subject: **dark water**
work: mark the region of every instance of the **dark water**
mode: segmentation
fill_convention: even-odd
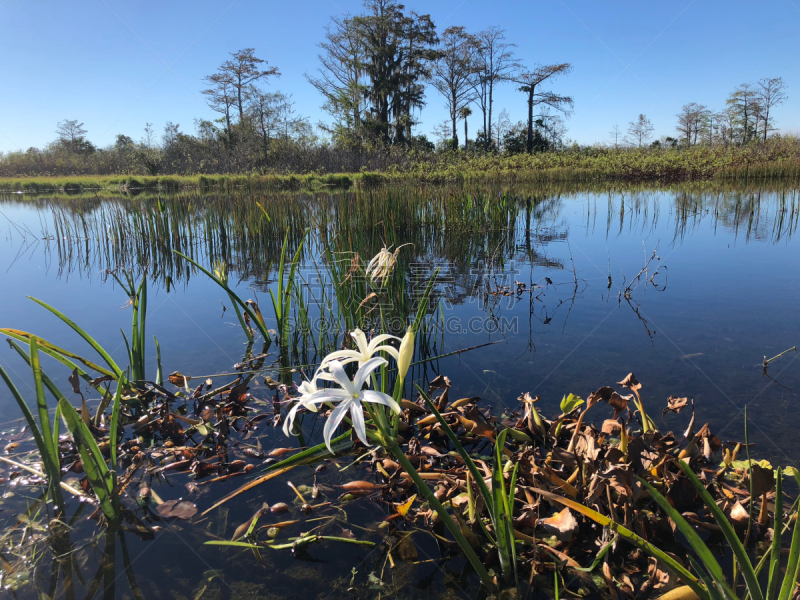
[[[207,265],[224,258],[243,298],[258,296],[270,328],[275,326],[267,296],[286,227],[292,240],[310,226],[301,272],[310,298],[331,289],[317,271],[324,239],[341,249],[349,247],[368,259],[386,243],[401,248],[399,268],[411,286],[439,266],[433,355],[440,355],[496,340],[494,345],[433,361],[414,372],[419,380],[447,374],[458,397],[481,396],[497,410],[514,409],[522,392],[540,396],[544,414],[557,413],[562,394],[586,395],[633,372],[642,384],[643,403],[662,430],[685,429],[690,414],[660,416],[669,395],[693,397],[699,424],[708,421],[720,440],[742,440],[745,406],[748,410],[755,455],[778,463],[795,465],[800,454],[794,417],[800,402],[800,352],[787,353],[763,373],[762,360],[800,343],[800,242],[797,238],[800,195],[796,189],[680,189],[586,192],[570,190],[414,190],[402,223],[386,224],[367,210],[380,199],[355,198],[352,194],[261,198],[186,195],[172,198],[64,199],[10,197],[0,201],[0,326],[28,330],[72,350],[82,347],[76,335],[25,296],[43,299],[80,323],[122,364],[128,364],[120,330],[130,326],[124,295],[104,270],[127,267],[150,277],[147,331],[160,339],[164,369],[198,377],[231,370],[245,352],[245,339],[224,293],[204,276],[191,274],[170,250],[177,248]],[[259,564],[249,551],[201,546],[214,535],[226,538],[264,502],[291,501],[284,476],[251,491],[195,525],[171,524],[149,542],[127,535],[130,573],[118,564],[117,597],[131,597],[129,578],[134,577],[146,598],[298,597],[374,597],[396,593],[401,597],[469,597],[474,584],[459,561],[441,562],[436,544],[423,534],[415,536],[422,565],[388,568],[384,551],[343,546],[311,548],[308,556],[294,559],[289,551],[269,551]],[[8,489],[0,517],[6,528],[38,491],[18,486]],[[32,391],[25,364],[3,344],[0,362],[29,398]],[[366,528],[385,517],[385,508],[368,500],[354,503],[347,518]],[[87,582],[75,592],[82,598],[99,564],[101,543],[76,553]],[[10,436],[19,426],[19,411],[6,389],[0,389],[3,435]],[[192,499],[203,510],[238,483],[207,487]],[[271,216],[260,230],[238,212],[257,200]],[[297,445],[278,430],[260,431],[265,449]],[[162,497],[185,496],[186,475],[175,475]],[[451,220],[453,198],[470,198],[466,221]],[[50,567],[41,563],[27,574],[46,592]],[[135,224],[139,214],[157,215],[164,227],[146,231]],[[357,466],[329,477],[343,481],[366,478]],[[299,468],[290,478],[296,485],[312,483],[313,471]],[[79,520],[74,538],[85,539],[92,526]],[[308,348],[294,364],[319,360]],[[22,585],[19,594],[35,596],[34,585]],[[45,364],[54,379],[67,376]],[[121,236],[120,223],[130,224]]]

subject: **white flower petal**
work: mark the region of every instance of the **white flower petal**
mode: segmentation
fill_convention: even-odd
[[[327,447],[332,455],[334,452],[330,443],[334,433],[345,416],[348,409],[353,401],[344,401],[335,408],[325,424],[323,431],[323,436]]]
[[[371,341],[369,345],[370,353],[374,354],[379,345],[386,341],[390,340],[394,340],[401,343],[401,339],[393,335],[389,334],[382,334],[374,337]]]
[[[364,420],[363,409],[360,402],[354,401],[350,403],[350,412],[354,430],[361,441],[364,445],[369,447],[370,445],[366,432],[365,422]]]
[[[342,364],[338,361],[334,360],[327,364],[331,374],[336,382],[346,391],[352,394],[358,390],[353,385],[343,368]]]
[[[302,406],[302,403],[298,401],[289,411],[286,417],[283,427],[283,432],[288,438],[293,427],[294,421],[296,417],[298,409]]]
[[[362,364],[358,370],[351,385],[355,391],[360,391],[365,382],[369,379],[370,375],[374,370],[387,363],[387,361],[380,357],[374,357]]]
[[[371,390],[366,390],[362,392],[362,401],[380,404],[387,406],[397,413],[401,412],[400,406],[395,401],[392,397],[384,393]]]
[[[396,360],[400,359],[399,358],[399,353],[397,349],[393,347],[386,345],[376,347],[372,353],[373,355],[379,352],[384,351],[386,352]]]
[[[302,400],[303,404],[310,410],[317,410],[314,405],[327,403],[328,402],[340,402],[351,399],[352,395],[345,391],[337,388],[332,388],[330,389],[323,389],[307,397]]]
[[[329,362],[333,360],[339,360],[342,364],[346,364],[362,358],[362,354],[353,350],[338,350],[327,355],[323,360],[321,367],[324,367]]]
[[[355,340],[361,355],[364,356],[369,356],[369,345],[365,334],[361,329],[356,329],[350,333],[351,337]]]

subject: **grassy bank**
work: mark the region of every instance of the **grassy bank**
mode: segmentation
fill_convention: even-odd
[[[404,182],[426,183],[483,182],[513,183],[621,181],[625,182],[744,181],[763,182],[777,180],[800,181],[800,140],[793,138],[775,138],[766,143],[743,146],[703,146],[669,149],[619,149],[595,147],[534,154],[506,155],[451,152],[410,156],[410,160],[402,166],[394,166],[382,172],[285,174],[184,175],[144,176],[140,175],[9,178],[0,178],[0,191],[37,193],[54,191],[72,193],[96,190],[129,191],[145,189],[168,191],[191,188],[207,191],[222,191],[246,187],[277,191],[313,191],[365,187]]]

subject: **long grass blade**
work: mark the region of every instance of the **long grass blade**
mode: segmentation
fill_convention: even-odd
[[[643,479],[639,478],[640,485],[643,485],[650,495],[675,524],[687,540],[715,581],[724,581],[725,577],[722,568],[711,551],[699,536],[691,524],[670,504],[668,500],[651,485]]]
[[[265,340],[270,337],[265,325],[261,323],[257,316],[247,305],[244,301],[231,290],[229,286],[201,265],[196,261],[176,250],[173,250],[174,253],[180,256],[210,278],[227,292],[234,301],[250,316],[251,320],[255,323]]]
[[[502,450],[504,448],[507,431],[503,430],[497,437],[492,468],[492,493],[494,510],[491,514],[496,536],[498,553],[502,575],[504,580],[507,584],[511,582],[513,571],[511,546],[514,544],[513,529],[508,527],[508,504],[503,475]]]
[[[93,362],[79,355],[59,347],[41,338],[38,338],[39,350],[52,357],[73,369],[75,368],[75,363],[65,361],[70,358],[78,361],[97,373],[117,379],[119,374],[113,371],[100,366]],[[19,330],[7,328],[0,328],[0,334],[5,335],[28,344],[33,334]],[[82,377],[88,381],[92,380],[80,370],[79,374],[83,373]]]
[[[795,519],[789,556],[786,568],[786,572],[783,580],[778,598],[781,600],[789,600],[797,585],[798,573],[800,569],[800,523]],[[799,486],[800,484],[800,473],[795,469],[793,472]]]
[[[113,371],[117,377],[123,373],[103,347],[98,343],[81,328],[75,323],[58,310],[42,301],[30,296],[30,299],[50,311],[80,335],[104,360]]]
[[[732,526],[720,508],[689,466],[683,461],[678,461],[683,472],[689,479],[719,526],[737,560],[752,600],[763,600],[763,595],[751,562],[744,547],[738,537]]]
[[[63,417],[79,451],[86,475],[100,503],[102,511],[109,521],[116,522],[119,516],[119,507],[114,492],[113,478],[94,437],[75,409],[65,398],[59,402]]]
[[[41,373],[43,383],[57,403],[60,398],[65,397],[58,389],[51,379],[50,379],[43,370]],[[29,367],[31,367],[30,357],[17,343],[10,339],[9,338],[8,342],[12,349],[13,349],[25,360]]]
[[[771,547],[771,552],[769,576],[766,594],[765,596],[766,600],[775,600],[778,589],[778,583],[780,571],[781,542],[782,538],[783,520],[783,493],[782,486],[783,470],[779,467],[776,474],[776,480],[773,533],[773,537]]]

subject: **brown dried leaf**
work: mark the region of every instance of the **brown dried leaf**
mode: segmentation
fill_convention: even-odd
[[[610,419],[604,421],[602,427],[602,432],[606,434],[611,436],[618,437],[621,433],[622,426],[620,424],[617,420]]]
[[[380,489],[384,486],[367,481],[351,481],[347,483],[336,487],[343,489],[349,492],[368,492]]]
[[[642,385],[636,378],[634,374],[631,372],[621,381],[617,383],[622,386],[632,390],[637,390],[641,389]]]
[[[179,372],[175,371],[175,372],[171,373],[168,377],[169,382],[177,386],[182,387],[187,384],[190,379]]]
[[[232,401],[240,404],[244,404],[247,400],[249,396],[246,391],[250,388],[244,383],[240,383],[232,388],[230,392],[229,399]]]
[[[77,367],[72,372],[72,374],[67,378],[72,387],[73,393],[77,394],[82,395],[80,387],[80,380]]]
[[[689,397],[682,397],[668,396],[668,404],[666,408],[662,411],[662,416],[670,411],[678,413],[689,404]]]
[[[268,457],[280,457],[284,455],[294,451],[294,448],[275,448],[268,453]]]
[[[418,552],[412,538],[412,534],[410,534],[405,536],[396,544],[395,549],[401,560],[405,562],[413,562],[419,559]]]
[[[609,405],[615,410],[614,414],[612,418],[616,420],[622,414],[629,410],[628,403],[634,398],[633,394],[622,396],[615,391],[608,400]]]
[[[648,557],[648,574],[652,583],[652,589],[657,590],[670,586],[670,577],[669,572],[661,568],[657,560],[653,557]]]
[[[567,506],[561,511],[556,513],[550,517],[542,520],[538,523],[551,534],[556,536],[560,541],[567,542],[571,540],[574,535],[578,530],[578,523]]]
[[[729,513],[729,517],[731,521],[733,521],[734,525],[742,527],[746,526],[749,519],[749,514],[742,504],[737,500],[735,504],[731,508]]]
[[[176,518],[188,520],[194,516],[198,511],[197,507],[194,503],[184,500],[169,500],[157,506],[156,510],[161,517],[168,518]]]
[[[587,405],[592,405],[601,400],[607,402],[611,396],[615,393],[614,389],[609,386],[604,386],[589,394],[587,401]]]
[[[751,464],[753,483],[753,495],[756,497],[760,496],[772,490],[775,485],[774,471],[771,469],[764,468],[754,462]]]
[[[495,430],[487,424],[469,419],[461,415],[457,415],[457,418],[463,427],[469,432],[475,435],[492,439],[494,439],[495,434]]]
[[[448,388],[452,385],[448,377],[440,375],[430,382],[429,386],[428,395],[430,396],[433,391],[444,388]]]

